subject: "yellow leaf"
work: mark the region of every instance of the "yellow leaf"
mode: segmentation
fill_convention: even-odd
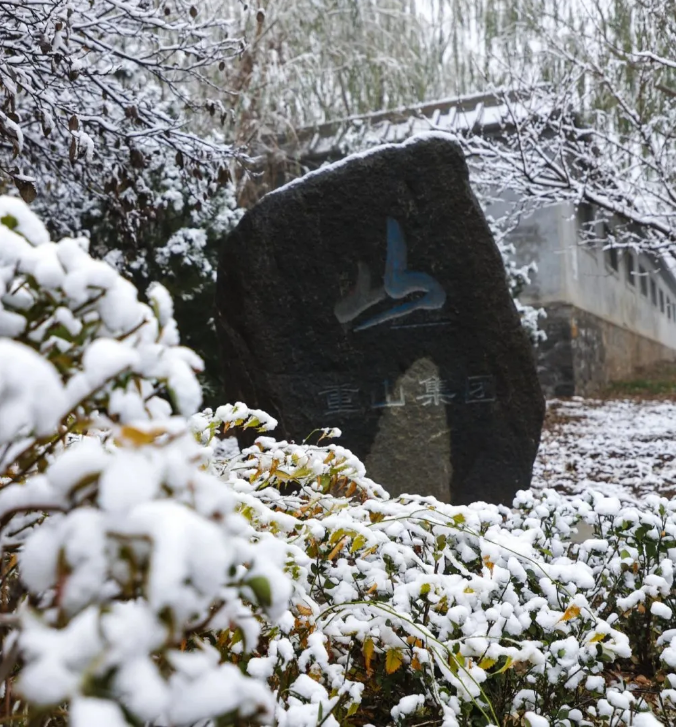
[[[488,657],[485,657],[480,661],[479,666],[481,669],[486,670],[490,669],[492,667],[496,664],[496,660]]]
[[[379,584],[375,583],[366,591],[366,594],[370,595],[374,593],[377,589]]]
[[[145,445],[152,444],[159,435],[164,434],[164,430],[157,428],[147,431],[141,430],[131,426],[126,425],[121,428],[120,432],[121,438],[129,441],[134,447],[140,447]]]
[[[308,616],[312,615],[312,609],[306,606],[301,604],[297,604],[296,606],[297,610],[300,614],[304,616]]]
[[[366,537],[362,535],[358,535],[353,541],[351,545],[350,552],[352,554],[354,553],[365,545],[367,541]]]
[[[360,706],[360,703],[356,702],[355,703],[351,703],[347,710],[346,715],[348,717],[350,717],[355,714],[358,710]]]
[[[575,618],[579,616],[581,610],[577,605],[571,604],[565,611],[562,617],[557,621],[568,621]]]
[[[590,643],[594,643],[602,641],[606,636],[606,634],[600,633],[595,633],[591,639],[589,641]]]
[[[366,638],[363,644],[363,654],[365,661],[365,666],[368,674],[372,673],[371,672],[371,661],[373,657],[374,651],[374,641],[370,638]]]
[[[449,653],[449,659],[446,661],[449,665],[449,669],[456,675],[459,665],[462,667],[465,665],[465,661],[462,655]]]
[[[495,564],[490,560],[489,556],[484,556],[483,558],[483,562],[485,566],[489,569],[490,573],[493,573],[493,569]]]
[[[644,604],[640,603],[637,608],[637,609],[640,614],[644,614],[646,611]]]
[[[415,655],[414,655],[411,662],[411,668],[414,670],[421,670],[422,666],[417,656]]]
[[[505,664],[497,671],[491,674],[500,674],[504,672],[510,668],[512,666],[513,662],[513,658],[509,657],[507,657]]]
[[[403,660],[402,655],[400,650],[396,648],[390,648],[386,653],[385,669],[387,674],[391,674],[398,670],[401,665]]]
[[[343,529],[340,529],[332,533],[332,534],[329,540],[329,545],[337,543],[345,534],[347,532]]]
[[[348,539],[345,535],[336,545],[330,553],[328,557],[327,557],[329,561],[332,561],[339,553],[342,549]]]
[[[474,593],[474,591],[472,588],[468,587],[467,586],[464,590],[464,593],[469,594]]]

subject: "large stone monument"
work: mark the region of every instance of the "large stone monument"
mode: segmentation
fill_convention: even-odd
[[[339,426],[344,434],[339,441],[366,462],[368,475],[394,495],[408,492],[431,495],[459,504],[480,500],[509,503],[517,489],[528,487],[545,411],[531,348],[509,293],[503,263],[469,183],[467,167],[460,151],[450,138],[436,133],[369,151],[303,177],[265,196],[241,221],[224,243],[220,261],[217,291],[217,323],[222,355],[226,401],[240,400],[268,411],[280,421],[276,436],[300,442],[318,427]]]

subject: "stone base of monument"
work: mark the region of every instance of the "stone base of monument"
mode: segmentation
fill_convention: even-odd
[[[223,245],[218,276],[217,321],[224,371],[225,400],[240,400],[268,411],[280,421],[277,437],[301,441],[318,427],[337,426],[344,432],[340,442],[364,460],[369,475],[393,494],[418,493],[461,504],[478,500],[509,503],[517,490],[529,486],[545,409],[530,345],[509,293],[501,257],[469,184],[467,167],[458,148],[447,135],[434,134],[357,155],[294,182],[264,197],[242,220]]]

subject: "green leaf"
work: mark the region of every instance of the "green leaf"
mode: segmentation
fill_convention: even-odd
[[[9,229],[12,230],[16,229],[18,225],[17,219],[13,215],[7,214],[0,218],[0,223]]]
[[[265,607],[270,607],[272,603],[272,594],[269,580],[262,576],[255,576],[248,580],[246,583],[254,593],[258,602]]]

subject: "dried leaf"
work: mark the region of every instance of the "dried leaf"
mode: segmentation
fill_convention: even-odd
[[[332,561],[338,555],[349,538],[345,535],[336,545],[330,553],[327,560]]]
[[[299,613],[304,616],[308,616],[312,615],[312,609],[306,606],[301,604],[296,604],[296,608]]]
[[[133,168],[140,169],[146,166],[145,156],[143,154],[140,150],[135,148],[130,148],[130,161]]]
[[[17,188],[22,199],[28,204],[32,203],[35,199],[37,195],[37,189],[32,181],[20,180],[15,177],[14,181]]]
[[[78,119],[76,115],[73,115],[69,118],[68,125],[70,131],[75,131],[79,130],[80,124]]]

